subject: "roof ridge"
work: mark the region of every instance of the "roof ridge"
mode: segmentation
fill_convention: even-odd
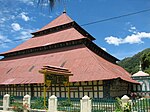
[[[109,72],[110,71],[106,69],[98,63],[100,61],[90,52],[91,50],[87,48],[87,50],[89,53],[93,58],[96,63],[101,67]],[[123,80],[127,81],[132,82],[130,81],[129,81],[128,77],[129,78],[129,74],[127,77],[127,74],[124,75],[120,74],[122,76],[113,75],[115,79],[119,78],[121,78]],[[114,64],[112,63],[108,61],[110,64]],[[92,51],[93,53],[97,55],[97,54]],[[106,62],[108,60],[106,60],[103,58]],[[123,69],[122,66],[121,68]],[[118,67],[120,67],[119,65]],[[101,56],[101,58],[102,58],[102,57]],[[96,60],[97,60],[97,61],[96,62]],[[117,66],[117,65],[116,64],[116,66]],[[116,77],[117,78],[115,78],[115,77]],[[124,77],[124,78],[123,79],[123,77]]]
[[[104,67],[99,64],[97,58],[90,52],[91,50],[87,48],[89,50],[87,50],[91,56],[92,56],[94,60],[99,66],[108,71],[108,70],[104,68]],[[97,55],[97,54],[92,51],[93,53]],[[101,56],[100,55],[100,57],[101,57]],[[104,59],[104,58],[103,57],[103,59]],[[106,61],[107,61],[107,60],[106,59]],[[108,60],[108,62],[109,62],[109,61]]]

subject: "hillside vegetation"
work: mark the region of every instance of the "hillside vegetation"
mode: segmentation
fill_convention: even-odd
[[[150,74],[150,48],[148,48],[136,54],[132,57],[129,57],[124,59],[117,63],[129,72],[129,73],[133,74],[139,71],[140,67],[139,68],[140,64],[140,60],[142,65],[142,69],[145,73],[146,72]]]

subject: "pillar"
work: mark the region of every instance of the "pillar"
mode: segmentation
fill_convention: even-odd
[[[128,103],[130,98],[126,95],[124,95],[121,99],[123,108],[127,103]]]
[[[91,112],[91,102],[90,98],[86,95],[85,95],[80,102],[81,104],[81,108],[80,112]]]
[[[54,95],[53,95],[49,98],[48,103],[48,111],[51,112],[57,112],[57,97]]]
[[[27,94],[27,96],[26,94],[23,98],[23,105],[26,109],[30,109],[31,101],[31,96]],[[28,111],[26,110],[24,110],[24,112]]]
[[[9,101],[10,96],[11,95],[7,94],[5,96],[4,94],[3,101],[3,110],[6,111],[7,111],[9,107],[10,99]]]

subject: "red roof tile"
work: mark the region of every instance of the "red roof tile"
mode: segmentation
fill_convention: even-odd
[[[54,66],[68,68],[71,73],[73,73],[73,76],[70,76],[70,82],[90,81],[101,80],[106,80],[120,78],[123,80],[130,82],[136,83],[136,81],[135,81],[130,78],[130,74],[124,70],[124,69],[117,65],[109,62],[100,57],[83,45],[80,45],[76,46],[72,46],[72,47],[56,49],[39,53],[34,54],[30,54],[22,56],[18,56],[17,58],[13,57],[6,59],[1,60],[0,63],[0,69],[1,73],[0,78],[0,84],[20,84],[39,83],[43,83],[43,75],[38,72],[43,66],[48,65],[52,65]]]
[[[65,13],[63,13],[63,14],[59,16],[51,22],[39,30],[40,31],[54,27],[58,26],[72,22],[74,21]],[[37,30],[37,32],[38,32],[38,31]]]

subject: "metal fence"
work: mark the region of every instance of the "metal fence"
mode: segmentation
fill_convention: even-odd
[[[92,110],[89,112],[113,112],[117,109],[118,100],[114,99],[88,99],[89,101],[89,103],[88,102],[84,103],[86,102],[83,103],[83,100],[80,102],[81,99],[77,99],[57,98],[55,100],[57,102],[57,107],[56,107],[58,111],[69,112],[80,112],[83,108],[85,109],[89,107],[92,108],[88,110]],[[129,103],[130,110],[131,108],[130,112],[150,112],[150,99],[148,98],[140,98],[142,99],[129,100],[128,105]],[[36,98],[31,100],[31,108],[33,108],[29,111],[33,112],[36,112],[37,110],[41,112],[42,112],[46,109],[43,104],[43,99],[42,97],[40,98]],[[18,104],[14,106],[17,106],[21,108],[23,105],[22,99],[19,100],[19,98],[10,97],[10,99],[9,99],[11,103],[9,109],[13,109],[10,107],[13,107],[16,102]],[[0,106],[2,109],[2,100],[1,98]],[[122,105],[122,103],[118,103],[122,106],[120,107],[123,108]],[[89,104],[90,104],[91,105],[85,106],[85,105]],[[54,99],[48,99],[50,100],[54,100]],[[123,102],[121,99],[119,100]],[[48,101],[47,99],[47,103],[48,105]],[[122,112],[124,111],[120,111],[118,112]],[[54,106],[55,105],[51,106],[54,107]],[[82,109],[81,107],[82,104]],[[126,106],[126,103],[125,104]]]
[[[115,106],[116,100],[112,99],[93,99],[92,102],[92,112],[111,112],[115,111]]]
[[[3,96],[0,96],[0,106],[3,106]]]
[[[131,107],[132,111],[143,112],[150,112],[150,99],[146,99],[140,98],[142,99],[132,100],[131,106],[132,105]]]
[[[72,112],[80,112],[80,99],[58,99],[58,103],[57,107],[58,111]]]
[[[3,106],[3,102],[4,101],[0,100],[0,106]]]

